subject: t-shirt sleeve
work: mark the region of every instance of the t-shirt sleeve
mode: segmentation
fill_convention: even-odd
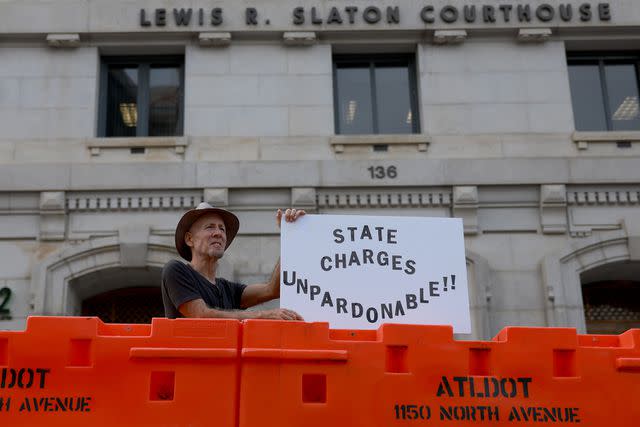
[[[241,307],[241,300],[242,294],[246,286],[245,284],[230,282],[228,282],[231,292],[233,300],[234,309],[240,309]]]
[[[177,310],[183,304],[189,301],[202,298],[194,282],[193,277],[189,274],[188,267],[179,261],[173,260],[167,264],[163,270],[162,276],[162,280],[169,298]]]

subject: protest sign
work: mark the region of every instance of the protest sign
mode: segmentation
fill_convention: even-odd
[[[456,333],[470,333],[470,319],[462,220],[452,218],[389,217],[331,215],[305,215],[293,223],[282,222],[281,253],[281,306],[295,310],[308,321],[327,321],[333,329],[374,329],[383,323],[426,324],[451,324]]]

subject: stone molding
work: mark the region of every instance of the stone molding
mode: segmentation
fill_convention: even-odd
[[[636,209],[640,207],[640,187],[627,185],[605,186],[591,185],[593,186],[567,186],[567,204],[568,210],[569,232],[572,237],[584,238],[591,236],[594,231],[607,231],[621,228],[620,220],[623,216],[612,218],[610,214],[607,220],[603,221],[604,217],[600,217],[597,212],[607,213],[607,209],[636,207]],[[576,224],[575,216],[582,211],[588,214],[589,221]]]
[[[524,43],[541,43],[545,42],[549,40],[552,34],[552,30],[549,28],[521,28],[518,30],[517,39],[518,41]]]
[[[540,219],[542,232],[546,234],[562,234],[566,232],[568,227],[566,193],[566,185],[542,185],[540,188]]]
[[[123,211],[132,210],[136,211],[143,210],[182,209],[190,209],[203,201],[203,191],[184,191],[162,192],[157,191],[143,192],[131,192],[124,191],[120,192],[68,192],[66,201],[68,212],[83,211]]]
[[[148,254],[148,246],[150,234],[150,226],[143,227],[138,225],[128,225],[119,229],[118,233],[120,253],[120,265],[123,267],[145,267]]]
[[[312,31],[292,31],[288,32],[283,32],[283,44],[290,46],[308,46],[312,45],[316,43],[317,39],[316,33]]]
[[[621,142],[634,143],[640,142],[640,132],[636,131],[617,131],[595,132],[584,132],[576,131],[571,136],[574,142],[579,150],[587,150],[590,143],[614,143],[616,144]]]
[[[48,191],[40,193],[40,199],[39,203],[40,211],[40,222],[39,239],[42,241],[55,241],[64,240],[66,235],[66,220],[65,197],[65,192],[59,191]]]
[[[216,207],[224,207],[228,206],[229,202],[229,188],[204,188],[204,201]],[[194,199],[194,205],[191,206],[196,206]]]
[[[295,207],[301,206],[302,207],[316,207],[317,203],[317,198],[316,189],[312,187],[293,187],[291,190],[291,205]]]
[[[84,141],[92,156],[99,156],[103,150],[108,150],[121,149],[130,150],[136,148],[168,148],[174,150],[176,154],[184,154],[189,143],[189,137],[118,137],[88,138]]]
[[[200,46],[205,47],[224,47],[230,45],[232,38],[231,32],[200,32],[198,35],[198,41]]]
[[[606,189],[599,190],[594,186],[586,189],[582,189],[573,187],[569,188],[567,192],[567,204],[571,206],[578,205],[617,205],[636,204],[640,203],[640,187],[630,188]]]
[[[453,188],[453,216],[463,219],[464,232],[467,236],[479,233],[478,218],[478,209],[479,205],[478,190],[478,186],[457,186]]]
[[[451,45],[463,43],[467,38],[467,30],[435,30],[433,36],[433,43],[438,45],[451,44]]]
[[[345,146],[362,146],[389,145],[412,145],[416,147],[417,151],[426,152],[431,140],[430,136],[422,134],[399,134],[395,135],[337,135],[329,138],[329,142],[335,153],[343,153]]]
[[[451,191],[446,189],[438,190],[426,190],[392,189],[393,188],[376,190],[360,189],[320,189],[315,190],[317,191],[316,199],[318,207],[394,207],[398,206],[403,207],[446,207],[451,206]]]
[[[229,188],[206,188],[201,191],[194,190],[165,192],[159,191],[130,192],[126,191],[108,192],[43,192],[40,207],[41,211],[127,210],[190,208],[203,201],[222,206],[228,206]],[[453,186],[453,190],[437,188],[433,189],[426,187],[420,190],[409,189],[400,186],[381,190],[364,187],[353,189],[324,189],[320,187],[292,187],[292,203],[309,204],[312,196],[320,206],[450,206],[470,208],[479,206],[478,193],[478,186]],[[585,188],[560,184],[540,186],[540,203],[541,209],[566,206],[607,205],[640,205],[640,187],[621,186],[614,188],[606,186],[599,190],[596,185]],[[59,201],[52,198],[66,194],[66,206],[62,206]],[[316,193],[313,197],[309,191]]]
[[[373,164],[371,159],[288,161],[198,161],[107,163],[36,163],[14,162],[0,166],[0,191],[17,192],[50,190],[69,191],[85,191],[92,189],[115,191],[173,189],[180,191],[197,188],[252,188],[258,186],[265,188],[299,187],[375,187],[380,183],[371,180],[365,170]],[[638,156],[565,158],[489,158],[472,159],[450,158],[414,158],[390,159],[385,163],[395,165],[400,173],[392,184],[399,186],[429,185],[433,186],[536,185],[565,183],[569,185],[617,185],[621,183],[633,183],[638,181]]]
[[[51,33],[47,34],[45,39],[49,47],[56,48],[75,48],[79,47],[81,43],[80,39],[80,35],[77,33]]]

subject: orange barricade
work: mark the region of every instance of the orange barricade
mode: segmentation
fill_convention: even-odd
[[[326,323],[216,320],[154,319],[151,325],[104,324],[96,318],[31,317],[24,332],[0,331],[0,426],[191,426],[241,427],[388,426],[511,426],[566,425],[626,427],[640,426],[640,328],[617,336],[577,335],[574,329],[548,328],[506,328],[491,341],[454,341],[451,327],[386,324],[376,331],[330,330]]]
[[[232,320],[180,320],[154,319],[151,325],[104,324],[96,318],[34,317],[28,319],[26,332],[0,332],[0,426],[7,426],[210,426],[231,427],[237,425],[240,322]]]
[[[388,324],[375,331],[329,330],[325,323],[297,323],[246,321],[243,327],[242,361],[239,427],[274,426],[446,426],[518,426],[563,425],[634,427],[640,425],[640,330],[631,330],[618,336],[577,335],[575,329],[553,328],[506,328],[490,342],[453,340],[451,326],[416,326]]]

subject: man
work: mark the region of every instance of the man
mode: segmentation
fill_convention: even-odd
[[[162,274],[162,292],[165,314],[168,318],[184,317],[199,318],[221,318],[244,319],[255,318],[289,320],[304,320],[296,312],[282,308],[262,311],[243,311],[247,308],[280,297],[280,262],[277,262],[269,282],[249,285],[235,283],[216,277],[218,262],[237,234],[239,227],[239,220],[234,214],[224,209],[215,208],[207,203],[200,203],[197,208],[190,210],[183,215],[176,228],[175,241],[177,251],[189,264],[174,259],[165,265]],[[293,222],[306,213],[302,210],[288,209],[284,212],[286,222]],[[276,218],[279,228],[283,212],[279,209]]]

